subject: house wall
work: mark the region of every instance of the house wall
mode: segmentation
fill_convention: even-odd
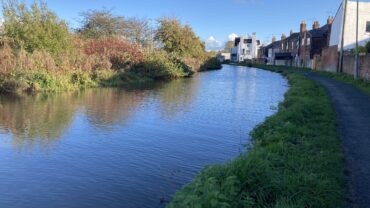
[[[324,48],[322,51],[322,52],[321,56],[317,55],[314,59],[315,61],[314,69],[319,70],[327,71],[332,72],[337,72],[338,62],[339,59],[338,54],[338,46],[329,46],[331,47]]]
[[[367,56],[360,56],[359,59],[359,74],[361,78],[368,80],[370,80],[370,54],[365,55]],[[343,72],[347,74],[352,75],[354,74],[354,70],[355,56],[353,55],[345,55],[343,58]]]
[[[356,23],[357,9],[357,5],[356,1],[348,1],[347,7],[346,18],[346,22],[344,30],[344,49],[349,50],[355,48],[356,32]],[[366,32],[366,25],[369,20],[370,23],[370,2],[360,2],[359,5],[359,45],[365,45],[370,39],[370,33]],[[343,21],[344,7],[345,6],[341,5],[334,20],[330,40],[330,46],[338,45],[339,46],[341,45],[341,41]]]

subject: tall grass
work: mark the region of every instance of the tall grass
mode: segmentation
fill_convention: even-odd
[[[315,207],[319,208],[330,207],[341,207],[344,195],[342,156],[340,144],[336,128],[335,115],[332,109],[328,98],[323,88],[301,75],[293,74],[287,74],[291,87],[285,96],[285,101],[279,105],[279,110],[277,114],[269,118],[252,132],[253,146],[246,154],[241,155],[234,160],[224,165],[211,166],[202,171],[192,182],[176,193],[168,207],[262,207],[274,207],[278,208],[297,207]]]

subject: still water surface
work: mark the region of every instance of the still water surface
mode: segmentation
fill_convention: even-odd
[[[133,89],[94,89],[81,92],[17,97],[0,96],[0,208],[74,208],[87,207],[91,208],[152,207],[161,207],[160,198],[169,199],[174,192],[193,178],[205,165],[227,162],[245,150],[243,146],[249,142],[249,132],[267,117],[273,114],[287,89],[287,82],[281,75],[256,69],[232,66],[224,66],[224,70],[202,73],[190,79],[185,79]]]

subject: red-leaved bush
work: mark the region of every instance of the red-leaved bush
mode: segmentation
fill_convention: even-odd
[[[107,57],[110,61],[112,65],[112,69],[118,70],[122,69],[126,69],[131,67],[134,65],[143,61],[144,57],[140,47],[123,40],[113,39],[100,39],[96,40],[90,40],[85,43],[84,49],[85,53],[89,56],[93,55],[103,57]]]

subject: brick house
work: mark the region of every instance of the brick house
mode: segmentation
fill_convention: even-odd
[[[264,48],[265,52],[265,57],[268,61],[269,64],[294,66],[305,67],[313,68],[315,64],[315,56],[321,56],[322,50],[329,45],[331,26],[333,21],[333,17],[329,17],[326,24],[321,27],[318,21],[315,21],[312,27],[312,30],[307,30],[307,25],[305,21],[302,21],[300,25],[300,31],[295,33],[291,30],[289,38],[284,34],[283,34],[280,41],[276,41],[276,39],[273,39],[272,43]]]

